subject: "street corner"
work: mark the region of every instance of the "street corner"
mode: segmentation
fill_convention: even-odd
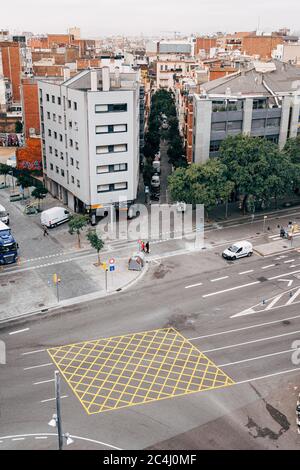
[[[89,415],[148,403],[230,386],[234,384],[234,380],[226,374],[182,335],[172,328],[166,328],[150,331],[89,341],[48,349],[49,355],[84,408]]]

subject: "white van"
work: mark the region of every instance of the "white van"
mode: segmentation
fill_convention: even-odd
[[[9,214],[6,210],[4,206],[0,205],[0,221],[7,225],[9,225]]]
[[[152,166],[154,170],[158,173],[160,173],[160,162],[159,160],[155,160],[152,162]]]
[[[251,243],[247,241],[240,241],[242,242],[237,242],[232,245],[222,253],[223,258],[231,260],[235,260],[238,258],[244,257],[248,257],[252,256],[253,252],[253,247]]]
[[[69,211],[62,207],[53,207],[53,208],[46,210],[41,213],[41,224],[49,228],[52,228],[58,225],[68,221],[70,217],[70,215]]]

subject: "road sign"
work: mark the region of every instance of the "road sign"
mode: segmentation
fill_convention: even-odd
[[[109,264],[114,265],[115,264],[115,260],[116,259],[112,258],[109,260]]]
[[[110,271],[111,272],[115,271],[115,265],[110,265],[110,269],[109,267]]]
[[[106,272],[107,268],[107,263],[106,262],[102,262],[101,264],[102,270],[103,268]]]

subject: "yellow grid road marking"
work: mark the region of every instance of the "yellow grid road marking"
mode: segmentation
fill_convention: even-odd
[[[220,369],[190,342],[173,328],[165,328],[156,330],[84,342],[48,349],[48,353],[81,403],[88,414],[93,414],[151,402],[198,392],[205,390],[230,386],[235,382]]]

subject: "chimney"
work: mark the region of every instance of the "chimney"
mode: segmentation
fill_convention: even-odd
[[[115,86],[116,88],[120,88],[120,69],[121,68],[117,67],[115,69]]]
[[[90,71],[91,87],[91,91],[95,92],[96,90],[97,92],[97,72],[96,70],[92,70]]]
[[[105,91],[109,91],[110,89],[110,68],[106,66],[102,68],[102,90]]]
[[[66,80],[70,79],[70,69],[66,67],[63,70],[63,75],[64,81],[68,81]]]

